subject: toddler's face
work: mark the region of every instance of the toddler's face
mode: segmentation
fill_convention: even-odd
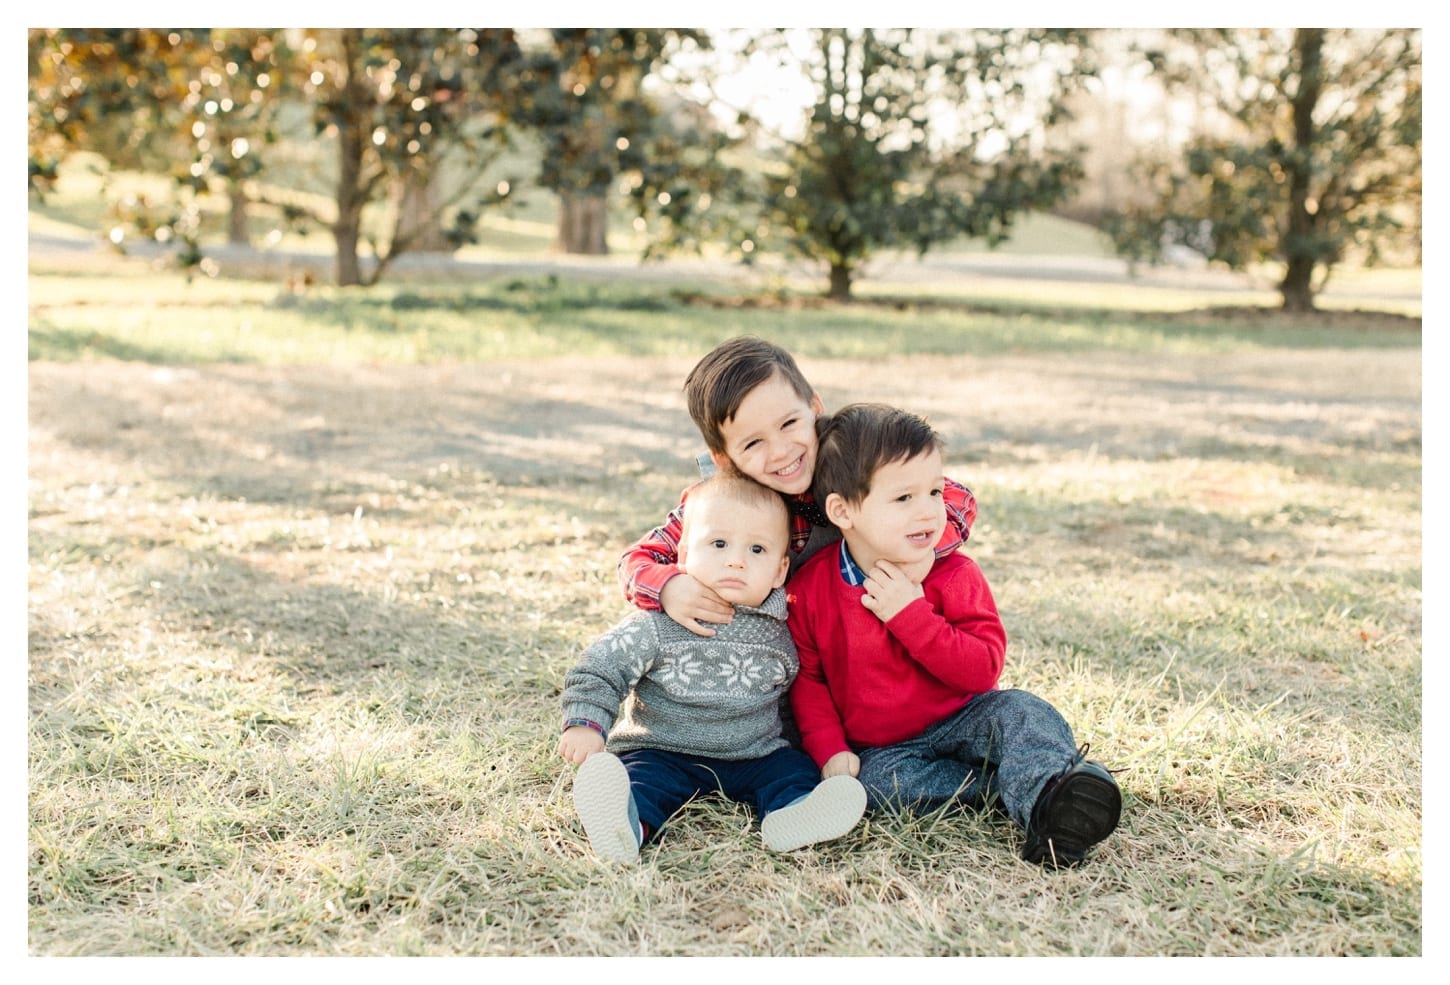
[[[726,497],[708,496],[688,501],[685,535],[680,547],[681,565],[685,572],[732,604],[759,605],[774,588],[783,584],[789,565],[787,549],[788,527],[784,510],[773,507],[744,506]]]
[[[817,446],[815,420],[824,411],[819,397],[813,394],[809,400],[802,399],[784,377],[777,373],[748,393],[733,418],[721,427],[726,459],[740,473],[774,490],[789,495],[797,495],[809,491],[812,482]],[[717,466],[726,465],[716,455]]]
[[[890,561],[914,574],[925,575],[935,558],[935,547],[942,535],[946,522],[942,455],[939,450],[933,450],[906,460],[887,463],[878,469],[872,477],[870,493],[858,504],[843,503],[844,515],[838,519],[855,560],[867,570],[878,560]]]

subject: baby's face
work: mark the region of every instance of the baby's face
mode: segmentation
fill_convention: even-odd
[[[685,536],[680,546],[681,564],[685,572],[732,604],[759,605],[773,589],[783,584],[789,567],[788,546],[788,523],[784,510],[762,506],[746,506],[726,497],[707,496],[688,502]]]

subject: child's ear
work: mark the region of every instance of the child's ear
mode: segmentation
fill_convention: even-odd
[[[832,493],[827,496],[824,506],[825,515],[834,525],[841,529],[848,529],[851,525],[851,513],[849,505],[843,496],[838,493]]]
[[[809,406],[817,418],[825,414],[823,402],[818,393],[813,391]]]
[[[789,571],[790,561],[789,554],[782,557],[777,577],[774,581],[772,587],[777,588],[781,587],[786,580]]]
[[[730,473],[734,471],[733,464],[726,454],[711,450],[709,455],[717,470],[724,473]]]

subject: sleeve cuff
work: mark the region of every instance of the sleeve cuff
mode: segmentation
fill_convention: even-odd
[[[601,736],[607,737],[606,730],[599,724],[591,720],[582,718],[572,718],[565,721],[563,728],[566,730],[571,727],[582,726],[591,728],[599,732]]]

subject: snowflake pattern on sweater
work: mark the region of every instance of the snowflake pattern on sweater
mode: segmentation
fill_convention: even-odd
[[[781,702],[800,668],[795,648],[786,624],[786,595],[777,588],[758,606],[737,606],[732,623],[718,625],[715,637],[699,637],[660,612],[635,611],[588,647],[579,663],[566,674],[562,699],[564,721],[583,719],[599,723],[608,732],[608,749],[616,753],[638,748],[651,748],[731,760],[760,758],[788,744],[782,736]]]

